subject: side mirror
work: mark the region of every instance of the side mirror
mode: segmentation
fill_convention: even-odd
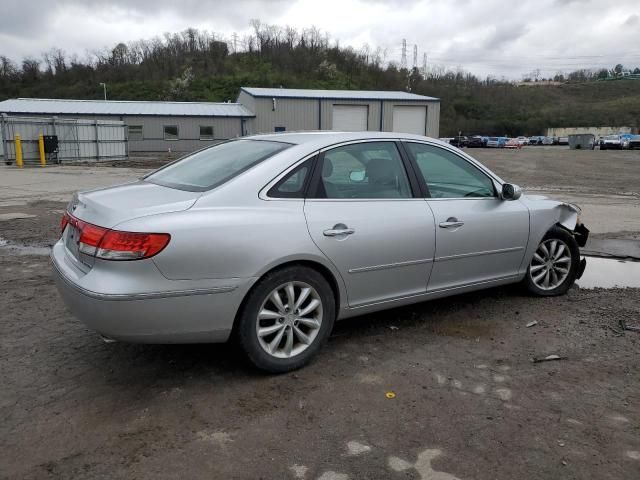
[[[502,190],[501,195],[503,200],[516,200],[521,197],[522,191],[519,186],[512,184],[506,183],[502,185]]]

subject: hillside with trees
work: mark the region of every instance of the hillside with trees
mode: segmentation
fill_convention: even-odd
[[[555,78],[553,84],[539,85],[532,79],[518,84],[489,77],[482,79],[465,72],[432,68],[427,72],[409,71],[387,62],[381,49],[343,47],[316,28],[298,30],[262,24],[254,20],[252,34],[227,42],[214,34],[193,29],[148,40],[117,44],[113,49],[95,52],[83,60],[55,48],[43,54],[41,58],[25,58],[19,65],[0,54],[0,100],[19,97],[102,99],[101,81],[107,84],[109,100],[235,101],[240,86],[303,88],[383,90],[407,90],[441,99],[441,136],[452,136],[458,132],[515,135],[544,133],[544,128],[564,126],[623,125],[637,126],[640,122],[640,80],[598,81],[609,76],[601,72],[582,70]]]

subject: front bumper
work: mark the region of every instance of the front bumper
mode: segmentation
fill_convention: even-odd
[[[182,281],[159,280],[171,283],[172,288],[165,288],[153,291],[126,292],[95,288],[96,285],[115,285],[113,272],[101,272],[96,266],[88,273],[84,274],[73,265],[62,242],[58,242],[53,248],[51,255],[54,281],[65,303],[74,315],[89,327],[105,337],[116,340],[139,343],[192,343],[225,342],[231,333],[236,312],[245,294],[252,282],[242,279],[231,279],[212,281],[197,287],[192,282],[187,285]],[[136,284],[129,269],[128,276],[120,284]],[[143,284],[144,278],[139,278],[139,283]]]

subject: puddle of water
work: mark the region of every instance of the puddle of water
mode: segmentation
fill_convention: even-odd
[[[640,262],[613,259],[607,258],[587,257],[587,263],[585,271],[581,279],[576,280],[576,284],[582,288],[588,289],[599,288],[622,288],[626,287],[635,288],[640,288]]]
[[[10,242],[4,238],[0,237],[0,251],[3,251],[20,255],[25,255],[48,256],[51,251],[51,247],[33,246],[14,243]]]

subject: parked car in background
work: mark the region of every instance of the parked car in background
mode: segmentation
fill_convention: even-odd
[[[502,148],[505,146],[506,142],[506,138],[504,137],[489,137],[486,146],[490,148]]]
[[[601,138],[600,143],[600,150],[619,150],[623,148],[623,143],[620,135],[615,134],[613,135],[608,135]]]
[[[467,138],[467,147],[472,148],[481,148],[486,146],[486,141],[481,136],[477,135],[476,136],[472,136]]]
[[[620,137],[622,148],[623,149],[630,149],[630,142],[634,135],[630,134],[621,134]]]
[[[558,141],[557,144],[560,145],[569,145],[569,141],[568,137],[558,137]]]
[[[524,146],[523,145],[518,138],[513,138],[507,140],[504,146],[504,148],[511,149],[520,149]]]
[[[640,135],[633,135],[629,140],[629,149],[640,149]]]
[[[542,145],[542,142],[545,137],[543,136],[531,136],[533,137],[529,137],[529,145]]]
[[[515,139],[521,146],[528,145],[529,145],[529,138],[528,138],[524,136],[519,136]]]
[[[546,136],[547,137],[542,137],[541,144],[542,145],[554,145],[555,143],[554,137],[550,137]]]
[[[467,146],[468,144],[468,137],[466,136],[457,136],[452,138],[449,142],[452,145],[459,148],[463,148]]]
[[[458,148],[423,136],[380,132],[325,132],[258,135],[227,141],[193,153],[152,173],[137,182],[75,194],[63,215],[60,240],[52,247],[51,257],[56,285],[72,312],[107,339],[143,343],[215,343],[234,338],[253,365],[270,372],[285,372],[305,365],[328,339],[336,320],[494,286],[520,282],[534,296],[564,295],[586,268],[578,247],[585,244],[589,232],[580,222],[580,207],[537,195],[522,195],[519,186],[506,182]]]

